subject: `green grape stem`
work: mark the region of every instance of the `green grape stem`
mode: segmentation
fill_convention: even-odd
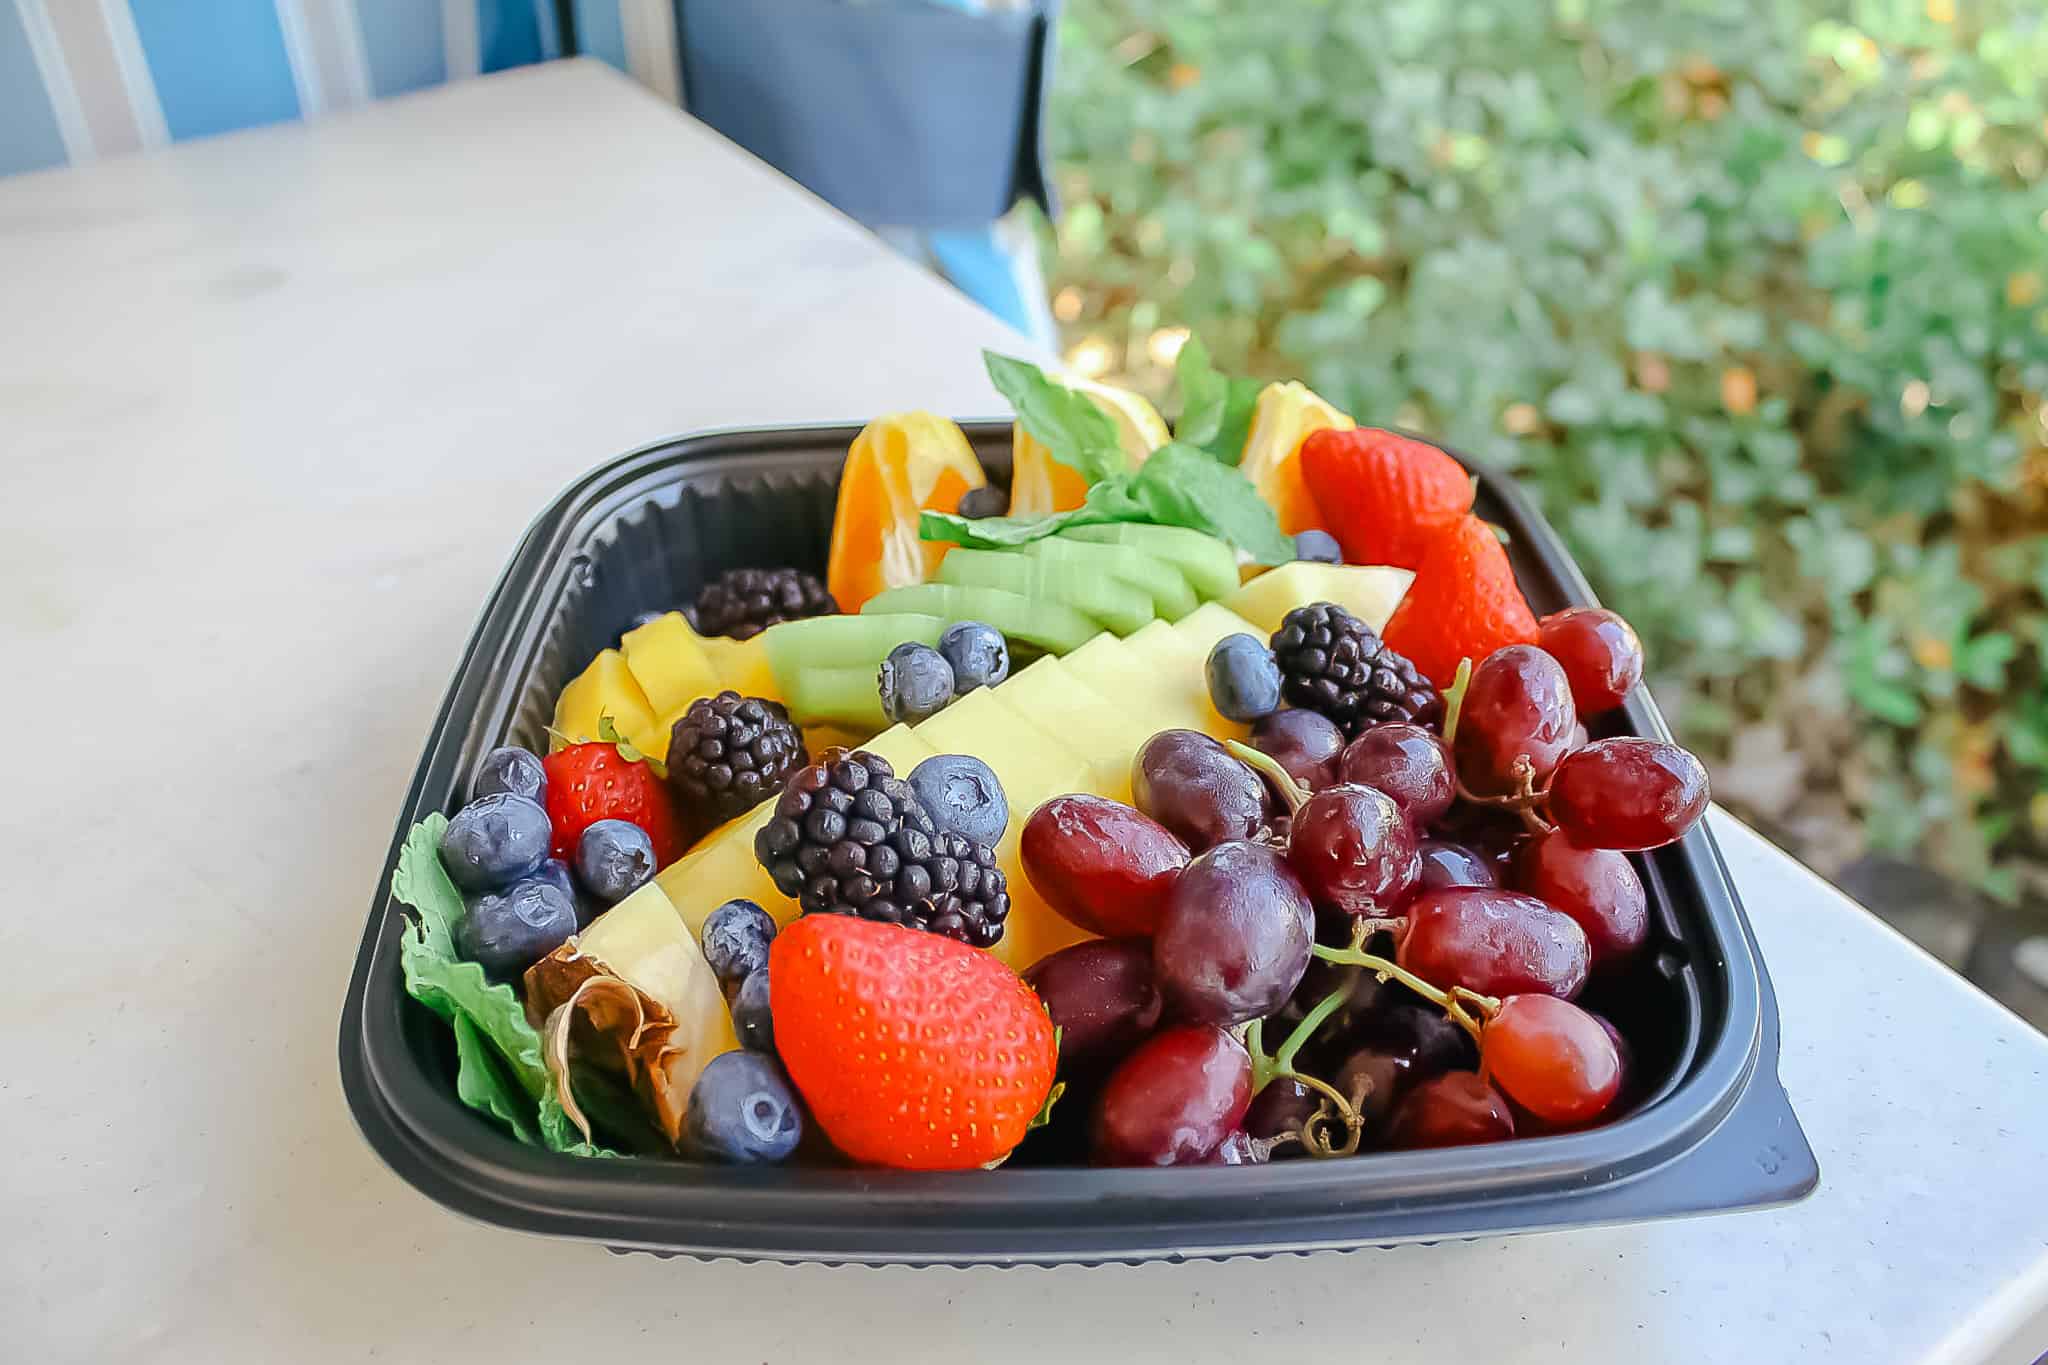
[[[1324,961],[1363,968],[1374,973],[1383,982],[1393,979],[1445,1011],[1447,1016],[1479,1042],[1484,1021],[1500,1009],[1500,1000],[1459,987],[1446,990],[1435,986],[1389,959],[1364,951],[1355,944],[1350,947],[1339,949],[1320,944],[1312,945],[1312,953]],[[1473,1018],[1473,1009],[1479,1012],[1480,1018]]]

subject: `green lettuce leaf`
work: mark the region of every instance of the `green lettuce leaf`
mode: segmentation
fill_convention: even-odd
[[[496,1050],[469,1016],[457,1011],[450,1020],[455,1036],[458,1060],[457,1093],[465,1104],[500,1120],[522,1143],[539,1146],[541,1139],[533,1124],[533,1104],[500,1062]]]
[[[400,962],[408,992],[449,1023],[455,1034],[458,1064],[456,1091],[464,1103],[499,1120],[523,1141],[570,1154],[612,1155],[585,1142],[560,1109],[543,1058],[539,1034],[528,1021],[520,998],[508,984],[490,982],[478,964],[456,958],[452,928],[464,912],[463,900],[439,860],[438,847],[448,820],[437,812],[414,826],[404,843],[392,881],[393,897],[411,908],[415,916],[401,937]]]
[[[1213,367],[1205,347],[1197,337],[1189,336],[1176,360],[1176,379],[1182,400],[1182,411],[1175,429],[1175,441],[1201,450],[1222,463],[1235,467],[1241,461],[1257,399],[1264,385],[1259,380],[1226,376]]]
[[[1051,380],[1037,365],[985,350],[984,359],[991,382],[1010,403],[1026,431],[1045,446],[1055,459],[1076,471],[1091,484],[1121,475],[1128,464],[1113,420],[1085,396]]]

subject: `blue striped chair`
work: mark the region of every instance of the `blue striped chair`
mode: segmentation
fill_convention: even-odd
[[[564,51],[563,18],[573,27],[576,51],[598,57],[674,102],[681,96],[672,0],[183,0],[0,0],[0,175],[92,161],[242,128],[322,115],[434,84],[560,57]],[[886,241],[944,275],[990,311],[1049,344],[1052,328],[1029,236],[1012,225],[993,224],[985,231],[911,233],[881,229]]]

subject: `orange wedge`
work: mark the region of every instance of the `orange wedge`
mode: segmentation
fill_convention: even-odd
[[[1350,429],[1355,421],[1298,382],[1268,384],[1257,400],[1239,468],[1276,511],[1282,531],[1290,535],[1306,529],[1322,529],[1320,514],[1306,486],[1299,462],[1300,446],[1312,432],[1326,428]]]
[[[922,510],[953,512],[964,494],[987,480],[964,434],[955,423],[927,412],[913,412],[880,417],[866,426],[849,449],[841,481],[830,543],[828,586],[842,612],[856,613],[869,598],[884,590],[926,581],[950,546],[920,540],[919,521]]]

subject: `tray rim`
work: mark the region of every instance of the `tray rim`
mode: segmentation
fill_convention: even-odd
[[[650,1161],[587,1161],[540,1152],[490,1128],[420,1068],[377,1064],[402,1032],[405,1000],[396,968],[399,923],[387,886],[399,845],[413,822],[442,805],[427,789],[454,762],[467,729],[450,726],[483,690],[516,687],[502,666],[520,627],[573,569],[575,529],[720,457],[771,454],[796,468],[815,467],[817,445],[849,443],[857,422],[711,428],[651,442],[587,470],[550,501],[526,528],[481,609],[432,727],[396,824],[343,1006],[339,1047],[344,1093],[363,1136],[399,1176],[455,1211],[501,1226],[693,1256],[768,1260],[965,1265],[1182,1259],[1342,1248],[1765,1206],[1804,1197],[1818,1181],[1817,1165],[1777,1080],[1777,1005],[1745,912],[1705,821],[1677,846],[1723,953],[1728,1017],[1752,1022],[1702,1042],[1691,1070],[1648,1108],[1604,1128],[1492,1147],[1384,1154],[1368,1162],[1288,1163],[1245,1169],[1100,1170],[1070,1167],[991,1172],[751,1171]],[[1574,601],[1598,601],[1560,540],[1513,481],[1437,443],[1475,473],[1486,491],[1533,533],[1526,548]],[[1747,1189],[1734,1199],[1699,1198],[1674,1171],[1688,1155],[1752,1129],[1772,1135]],[[1669,737],[1660,714],[1640,688],[1626,708],[1631,731]],[[977,444],[1008,435],[1009,418],[961,419],[959,424]],[[891,1245],[874,1244],[878,1198],[896,1206]],[[1250,1218],[1265,1226],[1259,1236],[1225,1232]],[[385,983],[380,1009],[369,1008],[378,972]],[[1374,1198],[1370,1185],[1398,1184],[1400,1193]],[[1018,1225],[1026,1204],[1043,1225]]]

